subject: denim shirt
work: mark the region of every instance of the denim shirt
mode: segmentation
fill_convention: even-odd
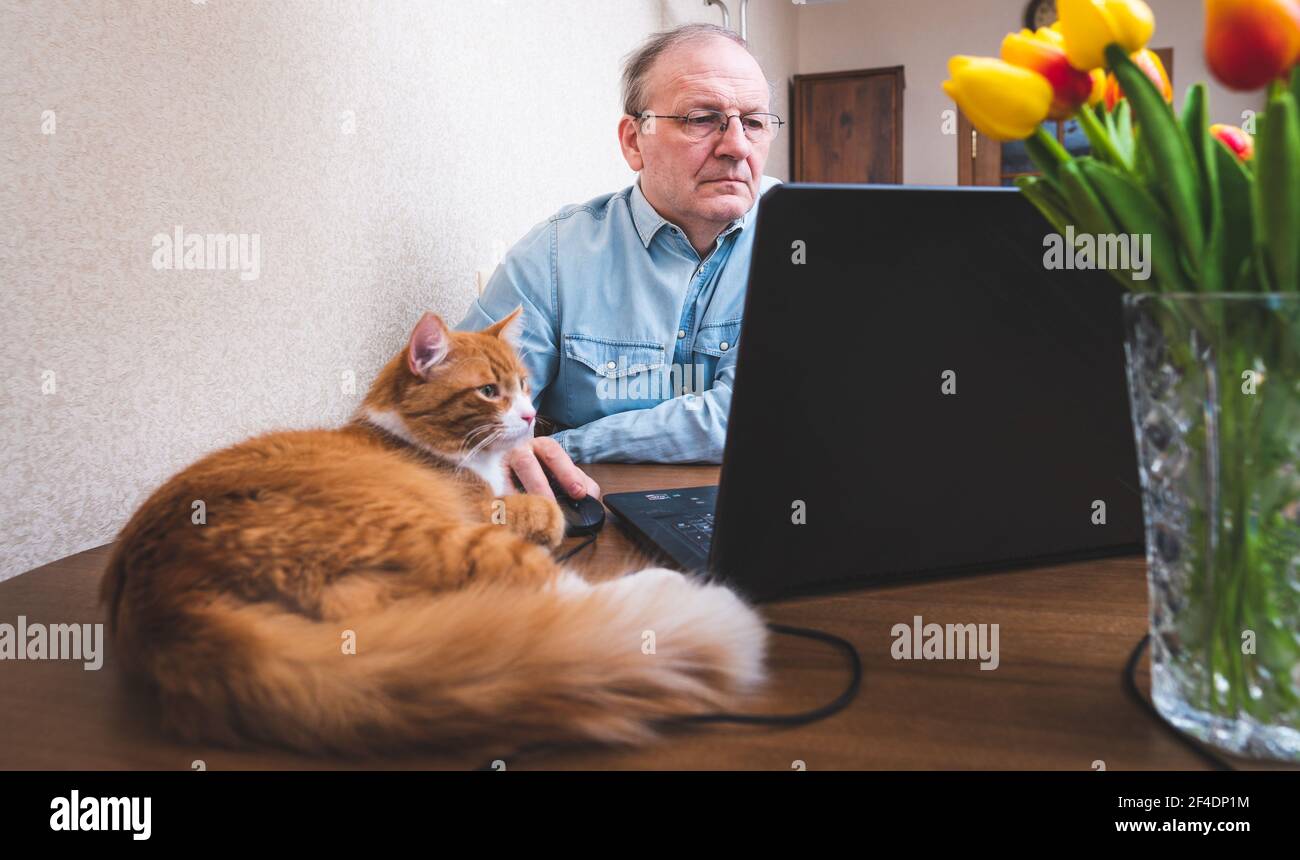
[[[720,463],[724,445],[758,204],[724,228],[703,261],[680,228],[661,217],[642,194],[639,180],[629,187],[564,209],[532,228],[507,254],[456,329],[481,330],[522,304],[524,310],[519,348],[529,372],[534,404],[539,414],[567,428],[553,435],[575,462]],[[762,176],[759,196],[780,181]]]

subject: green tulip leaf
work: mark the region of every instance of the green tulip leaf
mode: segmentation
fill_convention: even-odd
[[[1125,233],[1150,236],[1153,279],[1161,291],[1170,292],[1188,291],[1189,287],[1180,256],[1180,249],[1176,229],[1155,197],[1129,176],[1106,165],[1093,161],[1081,161],[1081,167],[1091,187],[1106,200],[1120,229]],[[1133,288],[1150,290],[1152,283],[1131,280]]]
[[[1209,132],[1208,109],[1205,84],[1198,82],[1190,87],[1186,93],[1181,124],[1195,157],[1200,202],[1203,219],[1209,229],[1199,273],[1199,288],[1206,292],[1222,292],[1227,275],[1224,270],[1223,214],[1217,173],[1218,163],[1215,152],[1216,140]]]
[[[1015,183],[1022,193],[1038,210],[1058,233],[1064,235],[1069,220],[1064,202],[1056,191],[1052,189],[1047,180],[1040,177],[1028,176],[1020,176],[1015,179]]]
[[[1162,188],[1162,195],[1172,211],[1186,254],[1199,272],[1205,243],[1204,222],[1198,184],[1197,165],[1190,143],[1168,104],[1153,83],[1118,44],[1110,44],[1105,51],[1108,64],[1129,101],[1156,179]]]
[[[1044,126],[1039,125],[1031,136],[1024,141],[1027,154],[1042,173],[1056,188],[1060,193],[1060,166],[1073,159],[1053,134],[1047,131]]]
[[[1206,164],[1209,147],[1203,144],[1209,139],[1207,113],[1206,90],[1204,83],[1198,83],[1189,87],[1184,98],[1184,107],[1181,119],[1182,128],[1191,146],[1200,175],[1199,189],[1202,206],[1202,214],[1208,219],[1210,215],[1209,194],[1209,184],[1205,181],[1207,177]]]
[[[1061,181],[1069,211],[1075,225],[1081,232],[1101,236],[1112,236],[1120,233],[1115,222],[1097,190],[1092,187],[1084,173],[1085,169],[1105,167],[1093,157],[1086,157],[1073,160],[1062,165]],[[1106,270],[1126,288],[1146,289],[1146,283],[1134,281],[1130,272],[1111,268]]]
[[[1214,137],[1212,141],[1212,151],[1215,155],[1221,205],[1224,241],[1222,261],[1224,274],[1240,282],[1240,274],[1245,264],[1249,264],[1254,244],[1254,227],[1252,211],[1254,177],[1226,144]],[[1234,286],[1233,291],[1240,291]]]
[[[1131,109],[1127,99],[1122,99],[1117,104],[1114,110],[1108,114],[1108,124],[1116,150],[1120,153],[1130,171],[1135,168],[1134,140]]]
[[[1288,90],[1271,98],[1266,112],[1258,118],[1258,134],[1256,140],[1256,177],[1254,198],[1257,259],[1266,266],[1273,290],[1285,292],[1300,289],[1300,159],[1300,116],[1297,111],[1297,103]]]
[[[1257,290],[1258,286],[1254,279],[1253,257],[1247,255],[1242,261],[1232,284],[1232,292],[1252,292]]]
[[[1116,146],[1104,123],[1092,108],[1084,106],[1077,112],[1075,117],[1088,139],[1093,157],[1126,170],[1132,169]]]
[[[1102,235],[1116,233],[1115,225],[1109,211],[1096,191],[1089,183],[1083,172],[1082,164],[1085,159],[1076,159],[1062,165],[1061,180],[1069,210],[1077,226],[1087,233]],[[1094,164],[1096,159],[1086,159]]]

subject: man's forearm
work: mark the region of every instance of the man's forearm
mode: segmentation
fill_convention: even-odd
[[[649,409],[633,410],[608,416],[579,427],[554,434],[555,438],[575,462],[587,463],[606,462],[721,463],[731,397],[731,388],[724,384],[716,384],[704,393],[675,397]]]

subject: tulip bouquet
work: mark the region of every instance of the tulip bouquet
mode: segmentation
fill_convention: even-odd
[[[1159,58],[1146,47],[1156,24],[1148,6],[1139,0],[1061,0],[1057,25],[1007,35],[998,58],[953,56],[944,88],[980,132],[998,141],[1022,140],[1042,176],[1018,178],[1020,189],[1055,227],[1072,223],[1094,234],[1150,234],[1156,261],[1156,276],[1143,283],[1120,271],[1114,273],[1128,288],[1170,291],[1296,291],[1300,286],[1300,116],[1300,71],[1292,74],[1289,88],[1282,82],[1300,57],[1300,0],[1208,0],[1207,63],[1221,81],[1237,90],[1272,84],[1266,112],[1259,117],[1256,138],[1239,127],[1208,124],[1205,86],[1199,82],[1187,92],[1181,119],[1171,110],[1172,86]],[[1076,118],[1091,144],[1092,155],[1074,159],[1043,126],[1044,121]]]
[[[1246,128],[1209,124],[1205,85],[1193,84],[1175,114],[1170,83],[1159,58],[1146,47],[1156,27],[1152,11],[1140,0],[1058,0],[1059,21],[1050,28],[1008,34],[997,58],[953,56],[944,88],[981,133],[1000,141],[1021,140],[1041,175],[1017,179],[1018,187],[1058,233],[1141,236],[1150,243],[1150,272],[1110,271],[1129,291],[1124,298],[1129,386],[1143,488],[1151,608],[1152,694],[1158,710],[1177,727],[1234,752],[1300,761],[1300,176],[1300,0],[1206,0],[1206,65],[1224,86],[1238,90],[1267,89],[1264,112],[1245,121]],[[1074,117],[1091,145],[1089,155],[1073,157],[1042,124]]]

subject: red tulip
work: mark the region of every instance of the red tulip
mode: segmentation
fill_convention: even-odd
[[[1131,55],[1132,60],[1154,83],[1167,102],[1172,102],[1173,94],[1171,82],[1159,56],[1149,49],[1144,49]],[[1124,95],[1114,75],[1108,74],[1106,80],[1104,97],[1107,110],[1113,110],[1118,102]]]
[[[1251,160],[1254,154],[1254,141],[1252,136],[1239,127],[1222,124],[1215,124],[1210,126],[1210,133],[1224,143],[1243,162]]]
[[[1300,57],[1300,0],[1207,0],[1205,49],[1207,65],[1218,80],[1230,89],[1246,91],[1262,88],[1274,79],[1286,73]]]

